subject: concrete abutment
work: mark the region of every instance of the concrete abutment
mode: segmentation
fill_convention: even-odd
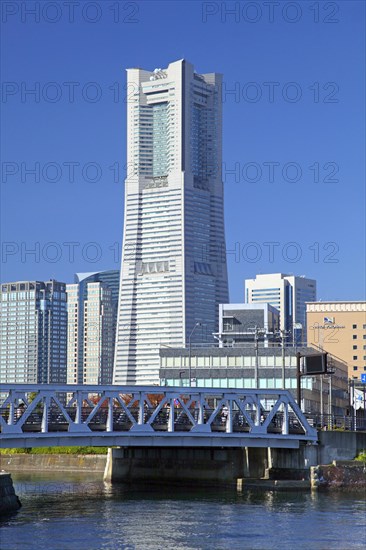
[[[235,448],[219,449],[205,448],[149,447],[140,447],[128,448],[109,448],[104,480],[112,482],[149,481],[164,482],[213,482],[236,483],[237,477],[244,477],[249,471],[245,449]]]
[[[168,482],[233,483],[240,479],[248,479],[309,480],[310,467],[320,464],[328,464],[335,460],[353,459],[361,450],[366,448],[366,432],[319,432],[319,444],[300,444],[298,449],[286,448],[249,447],[244,448],[170,447],[122,447],[109,449],[104,479],[111,482],[149,481]]]
[[[259,478],[263,477],[268,466],[268,448],[223,448],[219,449],[205,448],[149,447],[109,448],[104,480],[111,482],[152,481],[161,482],[174,482],[227,483],[236,484],[236,480],[240,478]]]

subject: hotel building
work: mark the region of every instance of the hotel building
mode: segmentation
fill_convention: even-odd
[[[128,107],[127,112],[127,162],[128,170],[125,187],[124,228],[120,293],[114,371],[114,384],[150,384],[159,382],[159,347],[164,346],[184,346],[192,334],[192,342],[201,340],[213,341],[212,333],[218,331],[218,304],[228,302],[228,292],[223,211],[223,187],[221,175],[222,123],[221,74],[197,74],[191,64],[182,59],[168,65],[166,69],[145,70],[137,68],[127,70]],[[192,332],[197,323],[205,323],[205,330]]]
[[[348,375],[350,379],[360,380],[361,374],[366,374],[366,302],[362,301],[351,301],[343,302],[336,301],[332,302],[312,302],[307,304],[307,338],[309,345],[314,345],[328,352],[344,361],[348,366]]]

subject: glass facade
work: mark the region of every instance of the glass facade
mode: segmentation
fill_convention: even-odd
[[[195,386],[201,388],[218,388],[255,389],[256,356],[254,349],[242,348],[222,348],[206,347],[192,349],[190,359],[187,349],[169,349],[161,348],[160,353],[160,381],[162,385],[175,387],[180,386],[189,387],[189,365],[191,369],[191,375]],[[319,412],[321,407],[320,390],[323,389],[323,411],[328,409],[330,388],[332,392],[332,409],[334,414],[345,414],[349,403],[347,369],[345,364],[333,357],[332,364],[334,371],[331,376],[326,375],[320,376],[301,376],[302,398],[302,410],[306,412]],[[261,348],[259,352],[258,361],[258,389],[283,389],[282,374],[282,350],[278,348],[271,350]],[[296,354],[299,348],[304,355],[313,354],[316,350],[312,348],[301,348],[287,347],[285,355],[285,388],[291,391],[295,399],[297,394],[297,379]]]

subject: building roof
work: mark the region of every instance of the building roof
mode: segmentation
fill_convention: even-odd
[[[240,355],[247,356],[251,356],[255,355],[254,345],[252,346],[220,347],[210,346],[197,348],[192,346],[191,351],[191,357],[196,356],[201,357],[210,355],[211,356],[236,356]],[[169,348],[165,347],[159,349],[160,357],[170,357],[189,356],[189,348]],[[297,352],[304,354],[320,353],[320,351],[315,348],[309,347],[300,347],[296,348],[291,346],[285,348],[285,353],[287,356],[291,355],[295,356]],[[282,348],[278,345],[273,347],[259,347],[259,355],[266,356],[281,356],[282,352]]]
[[[352,303],[359,304],[365,304],[366,302],[362,300],[342,301],[338,300],[329,300],[321,301],[317,300],[319,301],[307,302],[304,303],[308,304],[319,304],[323,305],[330,304],[354,304]]]

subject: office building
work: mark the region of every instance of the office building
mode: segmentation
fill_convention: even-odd
[[[61,282],[51,280],[46,282],[34,281],[22,281],[1,284],[1,310],[0,383],[26,383],[30,384],[47,383],[66,383],[67,333],[66,284]]]
[[[113,365],[119,282],[119,270],[90,273],[80,273],[75,275],[75,283],[66,285],[68,300],[68,344],[67,379],[69,384],[111,384],[113,375]]]
[[[262,274],[256,275],[256,278],[245,280],[245,302],[249,304],[258,303],[268,303],[279,310],[280,314],[280,329],[287,332],[288,343],[295,340],[299,345],[306,343],[306,302],[312,301],[316,301],[316,281],[302,276],[287,275],[280,273],[273,274]]]
[[[105,270],[105,271],[86,273],[79,273],[75,274],[74,282],[79,284],[81,289],[81,296],[85,295],[87,282],[99,282],[108,287],[111,292],[113,323],[113,357],[114,355],[115,338],[117,321],[118,303],[119,296],[120,276],[120,270]]]
[[[322,349],[343,360],[348,366],[348,375],[350,379],[357,381],[361,381],[361,375],[366,373],[366,302],[362,301],[348,301],[344,302],[336,301],[329,301],[325,302],[313,302],[307,304],[307,338],[309,345],[313,345]]]
[[[200,388],[213,388],[252,389],[256,388],[256,365],[258,360],[258,386],[259,390],[270,389],[282,389],[283,350],[279,347],[260,347],[257,357],[253,346],[233,347],[212,347],[181,349],[161,348],[160,353],[161,366],[160,373],[161,385],[170,386],[189,386],[189,371],[191,370],[193,384]],[[330,360],[332,365],[332,374],[320,376],[301,376],[302,398],[301,409],[307,413],[315,413],[341,415],[345,415],[349,406],[347,371],[346,364],[332,356]],[[285,388],[289,390],[296,400],[297,395],[296,360],[296,353],[299,352],[303,355],[316,354],[317,350],[309,347],[303,348],[298,348],[287,346],[285,350]],[[323,398],[320,397],[321,389]]]
[[[84,284],[84,285],[90,282],[98,282],[102,283],[110,288],[111,292],[112,305],[115,317],[117,321],[118,300],[119,296],[120,274],[120,270],[105,270],[105,271],[85,273],[75,273],[74,283]]]
[[[280,341],[279,324],[279,311],[275,308],[265,302],[264,304],[220,304],[219,309],[219,331],[215,336],[219,342],[219,347],[236,347],[246,345],[252,346],[255,341],[261,342],[266,348],[269,344],[278,346]]]
[[[150,384],[159,382],[159,347],[164,346],[184,346],[189,339],[213,341],[212,333],[218,331],[218,304],[228,302],[228,293],[223,212],[223,188],[221,174],[222,125],[221,74],[197,74],[191,64],[184,60],[172,63],[165,69],[145,70],[136,68],[127,70],[127,82],[129,93],[127,120],[127,160],[128,172],[125,184],[124,228],[120,294],[114,370],[114,384]],[[197,323],[205,322],[205,329],[192,332]]]

